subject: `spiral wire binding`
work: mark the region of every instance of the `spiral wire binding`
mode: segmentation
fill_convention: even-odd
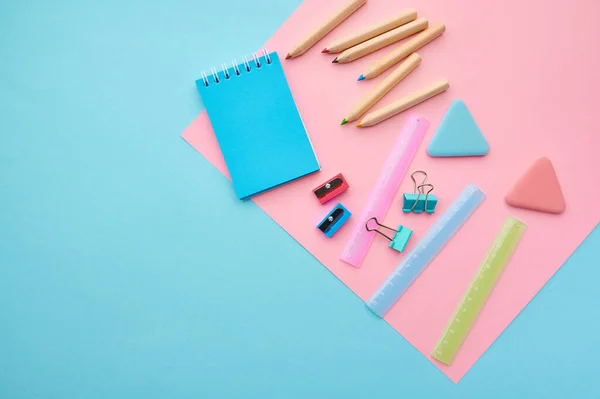
[[[222,67],[222,72],[226,79],[228,79],[230,78],[230,74],[227,67],[225,63],[223,63],[221,67]]]
[[[253,58],[254,61],[256,66],[258,67],[256,68],[260,68],[261,66],[260,62],[260,58],[257,57],[256,52],[252,54]]]
[[[219,79],[218,74],[216,68],[212,67],[211,70],[214,82],[217,83],[219,83]]]
[[[248,72],[252,71],[251,70],[248,60],[246,56],[243,56],[242,59],[243,62],[246,70]]]
[[[203,70],[201,77],[203,81],[204,86],[207,87],[208,87],[209,84],[207,76],[205,72]]]
[[[237,61],[238,60],[234,59],[233,58],[232,63],[234,70],[235,73],[238,77],[241,73],[240,70],[238,66]]]
[[[263,47],[262,52],[262,53],[264,57],[266,60],[267,64],[271,64],[272,62],[271,57],[270,59],[270,55],[265,47],[264,49]]]
[[[257,68],[261,68],[263,65],[260,60],[260,56],[256,52],[252,54],[253,61]],[[231,75],[225,63],[221,64],[221,70],[223,75],[226,79],[230,79]],[[219,75],[216,68],[212,66],[211,71],[214,83],[218,84],[220,81]],[[271,64],[272,60],[266,48],[262,48],[261,52],[267,64]],[[236,76],[241,76],[241,71],[235,58],[232,61],[233,70]],[[243,56],[242,59],[244,65],[244,69],[248,72],[251,72],[251,66],[247,56]],[[202,82],[205,87],[208,87],[210,83],[206,72],[202,72],[201,76]]]

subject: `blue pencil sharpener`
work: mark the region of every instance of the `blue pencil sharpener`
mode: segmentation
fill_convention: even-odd
[[[351,212],[346,209],[341,203],[338,203],[325,217],[316,227],[323,232],[329,238],[333,236],[351,216]]]

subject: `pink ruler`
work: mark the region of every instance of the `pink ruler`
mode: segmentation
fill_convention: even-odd
[[[360,267],[372,243],[375,232],[366,230],[366,222],[370,217],[375,217],[382,222],[400,185],[429,126],[430,122],[412,113],[404,125],[395,144],[384,165],[353,230],[340,257],[341,260],[355,267]]]

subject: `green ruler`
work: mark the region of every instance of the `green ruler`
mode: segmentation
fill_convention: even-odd
[[[450,365],[467,336],[471,328],[515,249],[527,227],[524,223],[514,218],[509,217],[496,237],[492,245],[469,287],[455,311],[445,330],[432,353],[432,357],[445,364]]]

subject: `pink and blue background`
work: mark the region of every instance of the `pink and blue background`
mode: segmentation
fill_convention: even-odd
[[[255,205],[237,201],[227,180],[178,136],[197,114],[200,100],[193,84],[199,73],[221,60],[259,48],[291,13],[301,0],[271,0],[215,2],[111,2],[66,1],[47,4],[25,1],[0,4],[0,264],[0,398],[123,397],[276,397],[281,398],[384,397],[594,398],[600,396],[600,387],[596,384],[600,301],[597,291],[600,231],[598,227],[528,306],[456,386],[387,324],[364,316],[364,304]],[[310,284],[312,292],[296,289]]]

